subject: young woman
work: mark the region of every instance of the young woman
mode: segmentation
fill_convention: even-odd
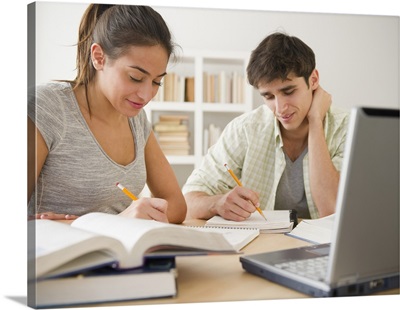
[[[34,95],[29,96],[28,111],[28,213],[31,218],[64,219],[74,219],[83,214],[96,211],[180,224],[186,216],[186,204],[173,171],[160,148],[143,109],[156,94],[166,73],[167,64],[174,53],[175,46],[171,39],[171,34],[162,17],[150,7],[142,6],[90,4],[84,14],[79,29],[79,38],[77,46],[77,77],[72,81],[57,81],[36,87]],[[147,184],[154,198],[142,198],[132,201],[115,185],[119,182],[137,196]]]

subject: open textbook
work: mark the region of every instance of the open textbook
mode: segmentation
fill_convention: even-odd
[[[29,273],[31,279],[67,274],[84,270],[110,265],[117,269],[129,269],[143,266],[146,257],[172,257],[178,255],[208,254],[209,252],[222,253],[238,253],[240,249],[250,242],[259,235],[259,229],[247,230],[236,230],[224,229],[218,230],[165,223],[149,220],[128,218],[122,216],[96,212],[84,215],[75,220],[71,225],[49,220],[28,221],[29,234],[36,237],[34,244],[29,244],[28,259],[29,266],[33,266],[34,273]]]

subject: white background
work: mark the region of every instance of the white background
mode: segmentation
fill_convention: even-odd
[[[1,233],[1,288],[0,305],[2,309],[25,309],[26,299],[26,103],[27,67],[26,22],[28,1],[8,1],[7,6],[3,4],[0,11],[1,35],[1,88],[3,95],[1,105],[1,173],[2,214]],[[342,13],[346,14],[399,16],[400,11],[396,1],[388,0],[373,1],[369,0],[361,1],[354,0],[340,1],[303,0],[257,1],[225,1],[219,0],[173,1],[152,0],[154,1],[135,1],[134,4],[145,4],[154,6],[214,8],[248,10],[261,10],[291,12]],[[305,309],[331,309],[368,306],[368,308],[389,307],[395,304],[399,304],[400,298],[396,296],[297,300],[222,303],[179,305],[121,307],[104,307],[100,309],[197,309],[223,307],[262,309],[290,308]],[[386,67],[391,76],[395,75],[398,83],[393,86],[393,81],[386,79],[385,72],[381,78],[389,84],[381,90],[371,86],[363,90],[365,98],[370,96],[397,99],[397,103],[392,102],[387,105],[398,104],[399,72],[398,59],[392,64],[394,68]],[[353,81],[362,78],[350,63],[340,79],[346,86]],[[99,1],[97,2],[131,4],[134,1]],[[325,73],[322,81],[332,86],[331,92],[336,91],[334,84],[328,81]],[[333,59],[319,60],[328,65]],[[56,55],[51,55],[58,62],[64,62]],[[377,39],[392,40],[391,34],[388,39],[384,36]],[[365,30],[369,33],[374,31],[374,27]],[[87,1],[79,1],[76,3],[90,3]],[[314,42],[310,42],[306,39],[313,48]],[[202,26],[199,20],[197,27]],[[317,51],[317,60],[320,56]],[[389,91],[390,95],[385,94]]]
[[[399,81],[398,71],[399,63],[399,30],[398,17],[359,15],[361,14],[341,14],[265,11],[250,9],[243,10],[235,9],[220,9],[169,7],[154,7],[164,18],[169,26],[176,42],[182,47],[184,55],[187,49],[197,50],[236,51],[251,52],[265,36],[278,29],[299,37],[311,47],[315,53],[322,86],[333,95],[333,103],[338,106],[350,108],[356,105],[388,107],[397,107],[399,103],[398,89]],[[36,23],[36,82],[41,83],[56,79],[74,79],[76,75],[75,67],[76,55],[76,44],[79,21],[88,4],[73,3],[38,3]],[[260,97],[256,95],[256,100],[261,101]]]

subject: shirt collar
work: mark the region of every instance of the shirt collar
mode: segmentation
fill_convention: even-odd
[[[276,146],[280,148],[283,147],[283,140],[281,134],[280,125],[279,127],[279,122],[275,116],[274,118],[274,128],[275,136]]]

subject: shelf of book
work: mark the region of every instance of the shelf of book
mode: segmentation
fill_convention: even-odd
[[[152,124],[154,129],[164,115],[187,115],[186,120],[189,148],[186,154],[179,156],[166,152],[167,158],[171,164],[178,178],[178,182],[182,186],[193,169],[199,166],[204,155],[217,138],[229,121],[238,116],[253,109],[253,88],[246,82],[246,68],[250,54],[242,52],[210,51],[202,50],[185,50],[182,58],[175,63],[170,64],[167,70],[168,74],[164,79],[163,84],[155,98],[145,108],[148,117]],[[155,134],[160,137],[156,129]]]

